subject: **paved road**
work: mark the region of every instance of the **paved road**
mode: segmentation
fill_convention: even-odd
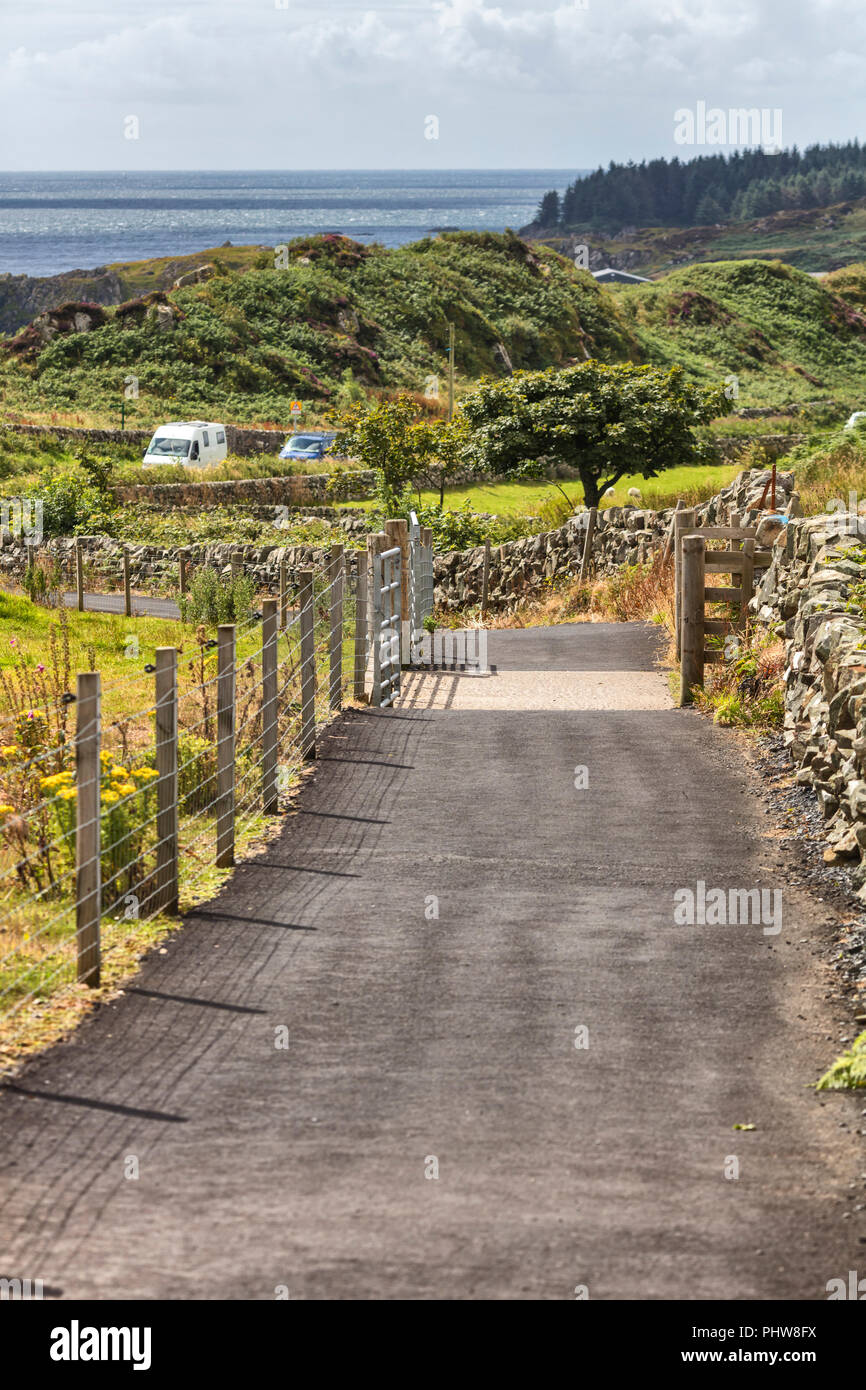
[[[842,1220],[862,1162],[851,1126],[860,1108],[850,1096],[819,1097],[807,1087],[834,1053],[836,1032],[816,951],[829,932],[822,904],[785,888],[783,928],[675,926],[673,891],[692,884],[779,887],[785,866],[733,736],[666,701],[648,628],[580,625],[555,630],[490,634],[496,676],[461,681],[502,690],[501,707],[465,707],[416,679],[397,710],[349,712],[323,743],[318,767],[279,838],[148,963],[126,995],[85,1023],[73,1040],[27,1066],[0,1101],[0,1184],[6,1276],[39,1277],[67,1297],[269,1298],[284,1284],[293,1298],[568,1299],[583,1285],[593,1298],[822,1298],[827,1280],[863,1265],[863,1213]],[[530,670],[557,678],[554,707],[515,708]],[[617,708],[598,709],[598,673],[608,672]],[[560,673],[574,673],[570,708],[561,701]],[[575,789],[575,766],[588,768],[588,787]],[[729,1155],[739,1159],[739,1178],[724,1178]],[[140,1164],[137,1180],[123,1177],[130,1155]],[[288,1029],[288,1049],[274,1047],[278,1028]]]
[[[152,616],[170,619],[180,619],[180,609],[175,600],[132,594],[132,608],[134,616]],[[86,594],[84,599],[85,611],[124,614],[124,595],[120,594]],[[77,594],[73,592],[64,592],[63,601],[65,607],[73,608],[77,607]]]

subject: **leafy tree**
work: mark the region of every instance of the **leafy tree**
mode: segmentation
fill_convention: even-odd
[[[450,421],[439,419],[429,422],[421,422],[414,427],[413,434],[419,461],[423,461],[422,474],[432,487],[438,485],[440,510],[444,505],[444,494],[447,480],[466,467],[468,440],[468,423],[464,417],[458,414]]]
[[[601,494],[628,473],[640,473],[645,478],[656,477],[661,470],[695,460],[701,449],[691,429],[731,410],[721,381],[715,389],[702,388],[686,380],[681,366],[665,370],[649,366],[607,365],[592,359],[571,368],[519,373],[504,381],[485,380],[461,401],[461,410],[471,430],[466,450],[478,468],[519,477],[539,476],[552,464],[566,464],[578,470],[587,506],[597,506]]]
[[[398,515],[404,492],[425,466],[430,445],[426,427],[415,423],[419,407],[410,396],[402,395],[392,401],[377,401],[370,406],[359,402],[341,416],[333,451],[356,457],[368,468],[378,471],[381,480],[380,495],[382,504],[391,515]]]

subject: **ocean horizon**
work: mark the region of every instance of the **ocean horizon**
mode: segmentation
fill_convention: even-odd
[[[226,243],[276,245],[301,235],[340,232],[362,242],[398,246],[446,228],[498,232],[530,223],[543,194],[551,188],[562,190],[586,169],[485,170],[151,171],[122,172],[0,173],[0,273],[46,276],[72,270],[91,270],[109,263],[196,252]]]

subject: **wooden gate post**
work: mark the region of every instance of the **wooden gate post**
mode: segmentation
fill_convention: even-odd
[[[681,600],[682,578],[682,537],[689,530],[693,529],[695,524],[695,510],[685,508],[675,514],[674,519],[675,565],[675,615],[676,653],[677,657],[681,657]]]
[[[585,583],[588,579],[592,564],[592,549],[597,523],[597,508],[593,507],[589,509],[586,533],[582,558],[579,573],[579,583]]]
[[[267,815],[278,813],[277,765],[278,761],[278,601],[268,597],[262,604],[263,621],[262,628],[262,793],[263,813]]]
[[[681,682],[680,705],[692,703],[694,687],[704,685],[704,649],[705,567],[706,540],[698,535],[687,535],[681,538],[682,572],[681,621]]]
[[[155,701],[157,793],[157,841],[155,910],[176,914],[178,907],[178,709],[177,686],[177,648],[165,647],[156,649]]]
[[[98,672],[77,675],[76,776],[77,798],[76,829],[76,920],[77,980],[95,988],[100,982],[100,928],[102,889],[101,876],[101,678]]]
[[[301,753],[304,758],[312,759],[316,758],[316,712],[315,621],[313,575],[312,570],[302,570],[299,575],[300,585],[299,599],[300,609],[301,713]]]
[[[330,549],[328,572],[330,582],[329,593],[329,708],[333,711],[340,711],[342,704],[342,664],[343,618],[344,562],[344,547],[340,544],[333,544]]]
[[[217,732],[217,794],[216,865],[220,867],[231,867],[234,862],[235,779],[236,633],[235,624],[218,626]]]
[[[366,696],[366,681],[368,618],[368,589],[369,559],[366,552],[357,552],[356,596],[354,642],[354,681],[353,692],[355,700],[364,703]]]
[[[743,541],[742,553],[743,557],[740,579],[740,586],[742,594],[738,627],[745,630],[748,619],[748,606],[754,592],[754,562],[755,542],[754,538],[749,538]]]

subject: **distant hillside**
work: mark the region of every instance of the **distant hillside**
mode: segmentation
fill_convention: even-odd
[[[807,210],[866,196],[866,148],[857,141],[770,152],[759,146],[767,143],[769,133],[755,130],[748,111],[707,109],[700,103],[698,143],[737,144],[749,138],[756,148],[737,149],[730,153],[701,154],[687,160],[660,158],[639,163],[614,164],[573,180],[561,197],[556,189],[545,194],[538,209],[537,224],[552,231],[591,228],[609,231],[627,224],[642,226],[696,226],[728,221],[739,222],[785,210]],[[694,114],[684,109],[676,117],[683,120],[685,143],[695,144]]]
[[[866,197],[819,208],[783,211],[744,222],[698,227],[625,226],[612,235],[584,230],[568,233],[547,231],[536,223],[521,230],[521,235],[573,257],[577,245],[588,245],[590,270],[611,266],[654,277],[684,265],[707,261],[760,258],[783,261],[809,273],[825,272],[866,259]]]
[[[750,261],[700,264],[681,269],[657,281],[619,288],[616,298],[628,332],[637,341],[642,360],[663,364],[682,363],[696,379],[717,379],[719,372],[738,376],[740,405],[764,405],[825,397],[852,404],[866,399],[866,268],[862,264],[821,281],[779,262]]]
[[[607,361],[681,362],[698,379],[738,376],[740,405],[773,406],[823,399],[862,404],[866,390],[866,267],[852,266],[823,281],[776,261],[748,260],[696,264],[642,285],[605,288],[550,248],[528,245],[512,234],[452,233],[389,251],[333,235],[291,242],[286,268],[219,269],[205,281],[169,291],[151,290],[116,307],[71,302],[45,312],[22,332],[0,345],[0,388],[7,411],[29,416],[72,411],[116,413],[126,379],[134,374],[141,394],[129,420],[205,414],[239,423],[252,420],[287,424],[291,400],[301,398],[321,415],[361,392],[414,391],[420,404],[438,384],[441,410],[446,388],[448,323],[455,323],[458,387],[481,376],[560,365],[594,356]]]
[[[137,376],[140,394],[171,413],[216,411],[232,420],[287,420],[292,399],[328,404],[350,389],[432,391],[437,376],[444,396],[449,320],[456,325],[456,369],[463,378],[579,360],[594,355],[622,359],[637,350],[622,327],[616,304],[588,275],[546,248],[534,250],[513,235],[452,233],[391,250],[363,246],[339,235],[292,241],[286,268],[275,268],[273,254],[263,258],[266,267],[216,274],[202,283],[167,292],[154,290],[113,308],[72,301],[44,313],[24,331],[2,344],[2,380],[7,408],[52,410],[116,408],[128,373]],[[136,270],[133,278],[143,288],[144,271]]]
[[[247,269],[263,256],[262,247],[220,247],[175,257],[166,257],[134,262],[118,262],[92,270],[75,270],[49,277],[32,277],[25,275],[0,274],[0,334],[14,334],[45,310],[69,301],[85,301],[106,306],[117,304],[150,290],[171,288],[175,280],[200,265],[218,260],[230,269]]]

